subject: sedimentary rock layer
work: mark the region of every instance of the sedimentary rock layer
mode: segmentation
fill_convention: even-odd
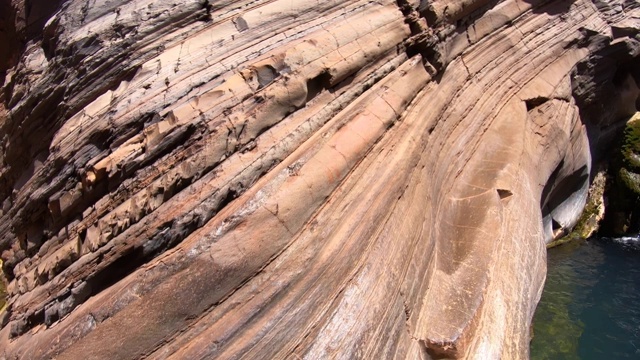
[[[0,356],[7,358],[310,358],[527,358],[529,326],[545,277],[545,243],[574,225],[585,203],[593,159],[618,123],[637,104],[640,7],[636,1],[363,1],[354,0],[154,1],[67,1],[39,7],[39,1],[4,3],[3,34],[17,34],[10,57],[0,59],[0,70],[5,72],[0,109],[2,144],[0,247],[9,293],[9,307],[0,317]],[[604,102],[589,97],[600,88],[611,96]],[[589,111],[603,103],[609,107],[599,115]]]

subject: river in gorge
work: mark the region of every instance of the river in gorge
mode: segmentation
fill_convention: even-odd
[[[533,329],[534,335],[531,345],[531,359],[608,359],[640,359],[640,241],[637,236],[616,239],[606,238],[592,238],[582,242],[572,243],[550,249],[548,253],[548,274],[543,294],[535,315]]]

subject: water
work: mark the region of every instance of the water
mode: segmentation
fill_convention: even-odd
[[[534,318],[534,336],[531,346],[531,359],[640,359],[640,240],[636,237],[615,239],[590,239],[585,242],[565,245],[548,250],[548,273],[543,295]]]

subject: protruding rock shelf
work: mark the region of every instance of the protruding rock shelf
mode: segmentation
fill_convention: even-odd
[[[640,4],[636,0],[372,1],[251,0],[233,1],[180,0],[44,1],[4,0],[0,2],[0,141],[2,166],[0,170],[0,252],[8,287],[8,308],[0,317],[0,358],[55,359],[365,358],[433,358],[512,359],[529,357],[529,325],[544,282],[546,265],[545,243],[574,226],[586,202],[593,163],[638,105]]]

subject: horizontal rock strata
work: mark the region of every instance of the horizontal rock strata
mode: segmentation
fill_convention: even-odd
[[[640,6],[636,1],[444,0],[432,1],[286,0],[220,1],[51,1],[3,1],[0,39],[15,38],[0,66],[5,75],[1,93],[0,248],[10,301],[0,317],[0,358],[56,359],[363,358],[528,358],[529,327],[546,274],[545,244],[574,226],[586,201],[593,160],[638,103]]]

